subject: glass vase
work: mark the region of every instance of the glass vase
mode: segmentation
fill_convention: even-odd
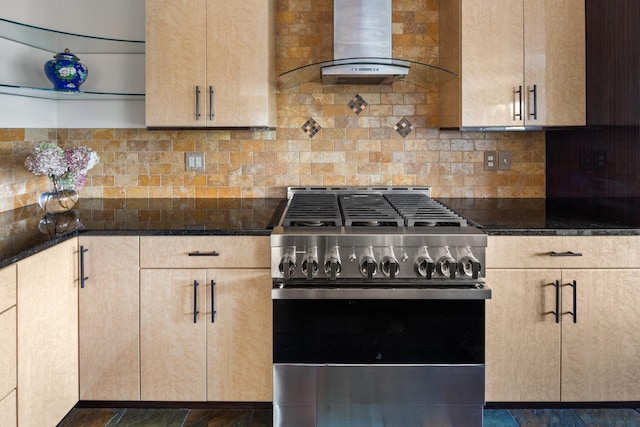
[[[72,181],[68,179],[50,179],[51,186],[50,190],[42,194],[39,199],[39,204],[46,213],[51,214],[57,214],[67,212],[74,208],[78,200],[79,196],[77,191],[74,186]]]

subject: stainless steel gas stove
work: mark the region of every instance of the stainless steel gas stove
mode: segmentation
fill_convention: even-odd
[[[271,236],[274,328],[274,426],[354,426],[399,425],[481,426],[484,400],[484,303],[492,295],[484,280],[484,265],[487,236],[465,219],[432,198],[430,187],[314,188],[289,188],[287,205]]]

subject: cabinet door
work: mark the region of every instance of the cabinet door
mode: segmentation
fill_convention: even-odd
[[[0,270],[0,343],[2,343],[2,348],[0,352],[0,400],[7,396],[11,391],[16,389],[17,369],[17,356],[16,337],[17,333],[16,314],[16,265],[14,264]],[[4,425],[2,416],[0,418],[0,425]],[[13,410],[15,413],[15,405]],[[0,413],[4,415],[4,411]]]
[[[213,308],[215,312],[212,324],[210,316],[207,322],[207,363],[208,367],[207,384],[207,400],[212,401],[272,401],[272,312],[270,271],[265,269],[223,269],[207,271],[208,281],[214,280],[213,299],[208,295],[209,301],[213,301]]]
[[[140,346],[141,400],[174,401],[206,401],[206,349],[205,288],[206,270],[172,269],[141,269],[140,274]],[[194,307],[198,315],[194,319]],[[199,284],[194,287],[194,281]]]
[[[83,257],[86,280],[79,293],[80,400],[140,400],[139,364],[139,238],[135,236],[80,236],[80,247],[85,250]]]
[[[18,422],[21,427],[55,426],[78,401],[78,332],[77,239],[73,238],[19,262],[17,274],[18,294],[17,316],[18,330]]]
[[[146,51],[145,55],[146,91],[146,123],[147,127],[160,126],[183,126],[187,127],[206,126],[205,100],[207,96],[206,77],[206,0],[146,0]],[[196,112],[200,112],[200,117],[196,117]],[[200,89],[199,97],[195,92]]]
[[[560,278],[560,270],[499,270],[487,269],[486,282],[492,290],[492,297],[486,304],[486,401],[558,401],[560,397],[560,356],[561,328],[552,313],[556,310],[556,289],[552,284]]]
[[[562,335],[562,401],[640,401],[640,309],[640,295],[637,278],[640,270],[628,270],[593,270],[563,271],[563,308]],[[577,285],[577,307],[573,307],[573,287],[565,285],[574,280]],[[572,320],[572,316],[565,313],[576,310],[576,324]]]
[[[207,0],[207,91],[210,84],[213,90],[212,111],[210,117],[207,104],[207,118],[209,126],[225,127],[242,126],[275,126],[274,69],[275,53],[273,39],[273,0],[246,0],[238,3],[226,0]]]
[[[584,0],[540,0],[524,2],[524,12],[525,20],[524,29],[525,43],[524,70],[526,95],[525,122],[530,125],[547,126],[582,126],[586,124],[586,99],[585,4]]]
[[[516,114],[520,112],[519,95],[515,93],[523,84],[523,33],[524,13],[522,0],[460,0],[460,2],[452,1],[440,2],[441,13],[446,21],[441,23],[441,38],[444,44],[459,50],[459,54],[451,58],[445,58],[445,66],[452,67],[462,77],[447,82],[441,86],[441,127],[522,126],[523,122]]]

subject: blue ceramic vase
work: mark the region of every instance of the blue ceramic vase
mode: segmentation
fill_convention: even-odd
[[[88,68],[80,62],[78,57],[69,51],[69,49],[65,49],[64,53],[59,53],[55,55],[53,60],[47,61],[44,66],[44,70],[47,77],[53,84],[54,89],[65,91],[79,91],[80,85],[86,80],[88,73]]]

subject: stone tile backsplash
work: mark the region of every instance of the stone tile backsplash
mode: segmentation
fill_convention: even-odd
[[[0,212],[35,203],[38,195],[47,188],[47,178],[32,176],[23,166],[26,155],[41,141],[57,141],[61,146],[88,145],[98,152],[102,161],[90,171],[87,184],[81,191],[81,197],[119,198],[124,197],[179,198],[284,197],[287,186],[396,186],[431,185],[435,197],[545,197],[545,132],[463,132],[438,129],[438,87],[426,89],[403,82],[397,82],[390,86],[323,86],[316,82],[282,90],[277,94],[278,124],[275,130],[260,132],[232,130],[152,131],[141,129],[0,129]],[[332,0],[277,0],[276,26],[277,36],[276,65],[279,73],[310,63],[330,59],[332,55]],[[393,56],[437,64],[438,56],[438,2],[434,0],[393,0]],[[511,151],[512,171],[484,172],[482,163],[484,150]],[[188,150],[206,152],[206,172],[185,172],[185,154]]]

